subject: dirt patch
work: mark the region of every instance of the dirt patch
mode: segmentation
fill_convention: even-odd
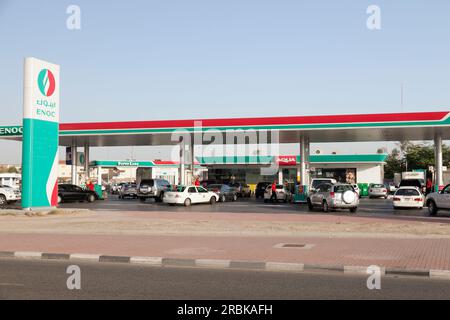
[[[0,210],[0,216],[19,217],[36,217],[57,216],[75,216],[73,215],[82,216],[87,216],[95,214],[93,211],[85,209],[52,209],[54,210],[42,211],[36,211],[14,210]]]

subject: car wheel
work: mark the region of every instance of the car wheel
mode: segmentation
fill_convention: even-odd
[[[158,197],[158,202],[163,202],[164,194],[164,192],[161,192],[159,198]]]
[[[59,204],[62,203],[62,197],[58,195],[57,199],[57,203]]]
[[[264,199],[264,203],[268,203],[268,199]]]
[[[185,198],[184,205],[185,207],[189,207],[191,204],[191,199],[187,198],[186,200]]]
[[[310,199],[307,199],[308,210],[311,211],[315,208],[314,207],[312,204]]]
[[[235,193],[233,196],[233,201],[237,201],[237,196]]]
[[[438,209],[434,201],[432,200],[428,202],[428,212],[430,216],[435,216],[437,213]]]
[[[92,195],[88,195],[87,200],[90,204],[91,203],[95,201],[95,196],[91,194]]]
[[[142,202],[145,202],[146,200],[146,198],[145,197],[141,197],[138,199]]]
[[[322,206],[323,212],[329,212],[329,206],[327,202],[328,201],[323,201],[323,205]]]
[[[221,202],[226,202],[226,196],[224,195],[222,195],[221,200]]]
[[[215,204],[217,200],[215,196],[212,196],[210,200],[210,204],[213,205]]]
[[[353,207],[355,208],[351,208],[349,209],[351,213],[355,213],[357,211],[357,207]]]
[[[5,196],[4,195],[0,195],[0,207],[3,207],[7,205],[7,201]]]

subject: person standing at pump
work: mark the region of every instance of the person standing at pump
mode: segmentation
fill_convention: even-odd
[[[86,186],[89,190],[94,191],[95,187],[94,188],[94,184],[92,184],[91,180],[89,180],[86,182]]]
[[[277,199],[276,187],[277,183],[276,185],[276,181],[275,179],[271,186],[271,189],[272,193],[270,199],[270,201],[275,201],[276,203]]]
[[[198,176],[197,176],[194,183],[196,187],[197,186],[200,186],[200,181]]]
[[[433,184],[431,178],[428,178],[426,184],[426,194],[428,194],[432,192],[433,190],[432,191]]]

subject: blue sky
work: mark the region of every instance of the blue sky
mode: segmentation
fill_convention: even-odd
[[[24,57],[32,56],[61,64],[61,122],[91,121],[195,118],[389,112],[400,112],[400,85],[404,82],[404,111],[448,110],[450,96],[450,2],[445,0],[427,1],[392,0],[388,1],[343,0],[339,1],[250,0],[80,1],[42,1],[0,0],[0,66],[3,74],[0,80],[0,125],[20,124],[22,115],[22,74]],[[381,8],[382,30],[371,31],[366,28],[366,9],[373,3]],[[66,9],[71,3],[81,7],[81,30],[71,31],[66,28]],[[15,148],[14,144],[1,142],[0,146]]]

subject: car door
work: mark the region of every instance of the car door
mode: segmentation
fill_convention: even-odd
[[[86,193],[81,187],[77,186],[73,186],[73,199],[79,201],[86,200]]]
[[[188,191],[188,196],[191,200],[191,203],[199,203],[200,201],[197,190],[195,187],[189,187],[187,193]]]
[[[314,190],[310,198],[312,203],[315,204],[321,204],[322,202],[322,196],[321,191],[324,185],[325,184],[319,184],[321,185],[317,185],[317,186]]]
[[[317,204],[322,204],[324,199],[326,199],[329,193],[332,186],[329,184],[322,184],[319,189],[317,193]]]
[[[210,198],[210,195],[207,190],[202,187],[197,187],[199,201],[203,203],[205,202],[209,202]]]
[[[78,199],[76,199],[75,188],[77,186],[73,185],[66,185],[65,190],[65,192],[64,199],[68,201],[74,201]]]
[[[447,185],[441,192],[437,197],[437,206],[440,208],[450,209],[450,185]]]

